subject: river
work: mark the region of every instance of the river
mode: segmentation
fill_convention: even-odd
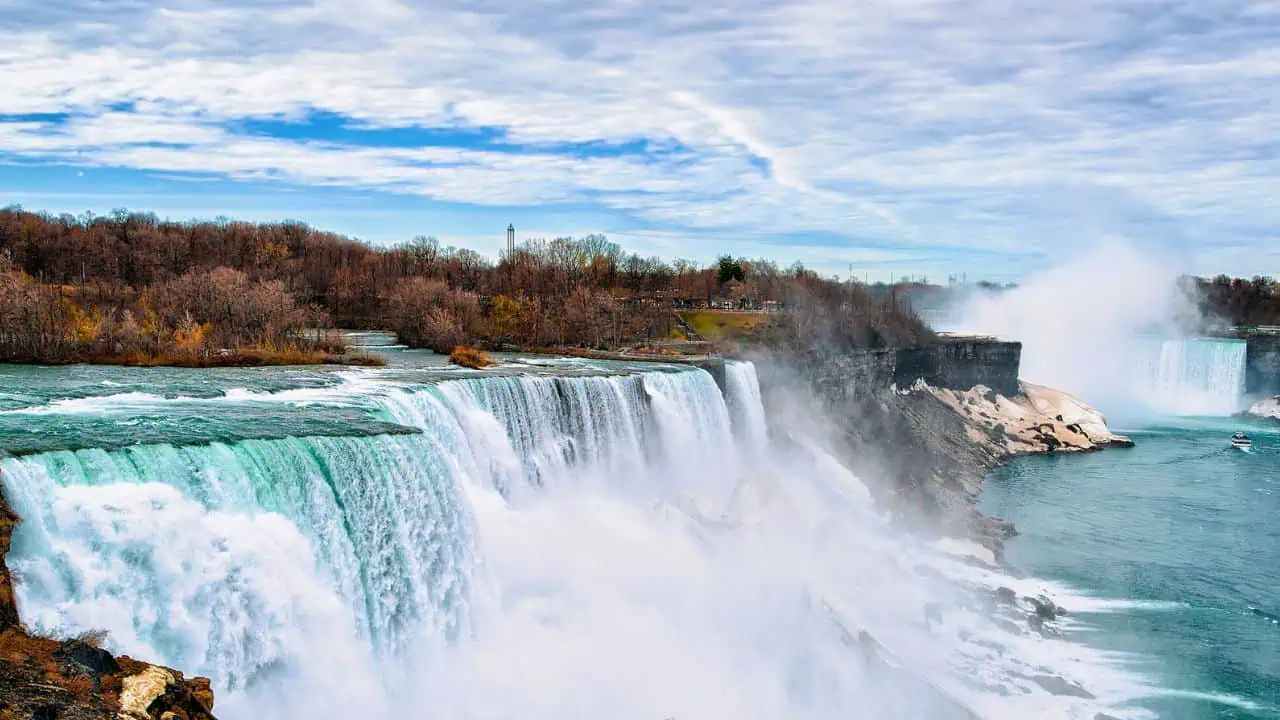
[[[1013,520],[1024,534],[1008,544],[1009,561],[1037,575],[1062,582],[1062,591],[1093,596],[1080,607],[1078,632],[1096,647],[1127,653],[1134,668],[1151,677],[1155,689],[1141,704],[1170,719],[1232,718],[1254,720],[1280,717],[1280,478],[1280,424],[1203,417],[1169,418],[1150,422],[1130,432],[1137,444],[1134,449],[1081,457],[1023,458],[998,472],[984,491],[984,510]],[[1246,429],[1255,442],[1252,454],[1228,446],[1232,431]]]

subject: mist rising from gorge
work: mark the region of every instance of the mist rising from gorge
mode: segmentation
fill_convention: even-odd
[[[952,320],[941,324],[940,330],[994,335],[1023,343],[1021,377],[1026,381],[1066,390],[1116,417],[1130,420],[1165,414],[1224,414],[1235,411],[1238,400],[1232,392],[1236,362],[1243,362],[1243,348],[1223,342],[1196,340],[1192,329],[1203,324],[1194,300],[1180,289],[1178,269],[1169,262],[1120,241],[1093,245],[1084,252],[1033,275],[1010,290],[967,294],[952,310]]]

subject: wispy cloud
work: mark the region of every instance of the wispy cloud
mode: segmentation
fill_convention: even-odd
[[[188,0],[176,3],[0,0],[0,154],[11,160],[199,174],[310,187],[346,187],[482,206],[588,206],[673,238],[731,238],[769,248],[784,238],[798,254],[827,253],[832,264],[889,251],[916,264],[966,251],[986,262],[1001,255],[1011,267],[1067,252],[1081,234],[1124,233],[1166,248],[1192,246],[1186,260],[1205,271],[1227,256],[1276,263],[1270,248],[1280,216],[1280,142],[1273,139],[1280,122],[1280,6],[1266,2],[1033,1],[885,0],[727,0],[699,3],[615,0],[438,0],[427,4],[387,0]],[[808,232],[840,241],[815,245],[786,240]],[[394,145],[376,140],[380,131],[410,129]]]

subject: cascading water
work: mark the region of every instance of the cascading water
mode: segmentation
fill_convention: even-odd
[[[1245,388],[1246,343],[1242,341],[1206,339],[1165,339],[1148,341],[1145,355],[1138,355],[1144,362],[1140,385],[1156,407],[1179,414],[1224,415],[1239,411]]]
[[[293,390],[237,391],[193,401],[154,396],[117,412],[109,395],[79,405],[33,405],[0,412],[30,423],[55,422],[70,451],[37,452],[0,461],[6,493],[22,518],[11,557],[25,619],[36,629],[64,634],[105,628],[113,648],[214,677],[220,718],[328,717],[612,718],[971,717],[965,706],[987,717],[1090,717],[1101,708],[1123,718],[1142,715],[1113,707],[1143,690],[1130,674],[1080,646],[1002,628],[974,598],[979,589],[1005,584],[1033,593],[1038,587],[979,568],[896,532],[872,507],[865,486],[800,428],[769,429],[752,365],[729,362],[724,394],[701,369],[521,374],[367,371]],[[166,426],[157,417],[238,418],[285,408],[314,419],[328,407],[368,416],[345,436],[275,437],[237,426],[218,428],[205,443],[85,446],[84,428]],[[1049,671],[1083,681],[1100,700],[1053,696],[1032,681]],[[786,452],[768,442],[777,431],[792,437]],[[946,607],[943,621],[925,620],[931,605]]]
[[[754,364],[746,362],[731,362],[726,365],[726,378],[728,389],[726,399],[732,411],[732,421],[736,436],[747,448],[763,448],[768,441],[768,428]]]

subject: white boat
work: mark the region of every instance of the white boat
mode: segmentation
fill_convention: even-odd
[[[1251,450],[1252,444],[1250,438],[1242,432],[1235,432],[1231,439],[1231,444],[1233,447],[1247,452]]]

